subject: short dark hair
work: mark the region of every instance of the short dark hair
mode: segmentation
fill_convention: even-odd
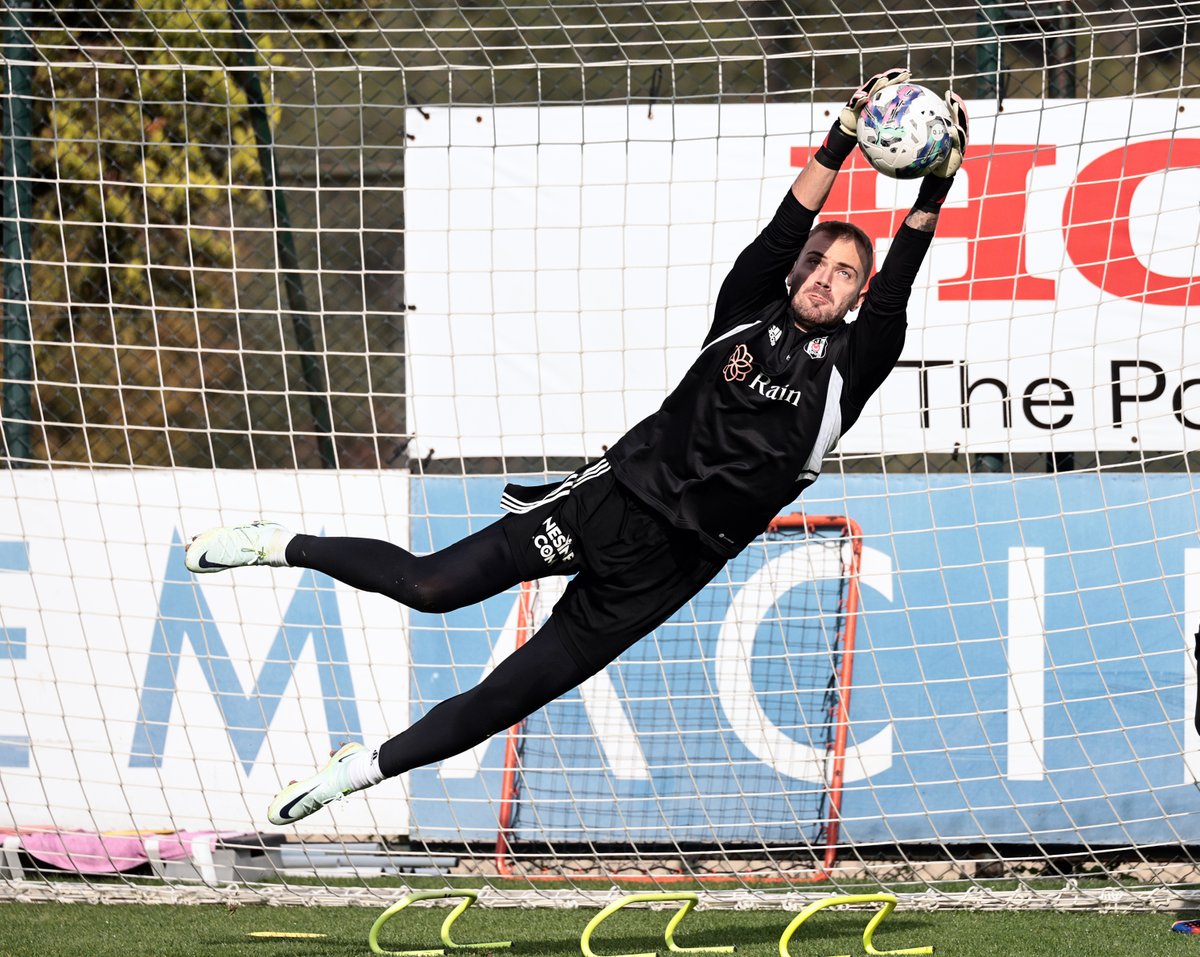
[[[874,256],[873,245],[868,235],[859,227],[846,221],[830,220],[818,222],[811,230],[810,237],[822,233],[829,233],[832,239],[849,239],[854,242],[858,250],[864,269],[862,280],[864,284],[872,273]]]

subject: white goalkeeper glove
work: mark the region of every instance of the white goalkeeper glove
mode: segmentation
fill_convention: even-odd
[[[845,107],[841,109],[839,116],[839,124],[843,132],[851,136],[857,136],[857,121],[869,99],[877,92],[887,87],[907,82],[911,77],[910,71],[900,68],[894,68],[873,76],[851,95]]]
[[[942,163],[931,169],[927,175],[945,178],[953,177],[961,166],[967,149],[969,120],[964,100],[952,91],[945,93],[945,101],[949,112],[951,123],[949,132],[952,144],[950,152]]]
[[[954,176],[962,164],[968,141],[968,117],[964,101],[956,94],[947,91],[945,98],[951,121],[949,133],[951,140],[951,149],[946,158],[923,177],[914,210],[938,213],[950,190]]]
[[[879,90],[907,81],[912,76],[908,70],[895,68],[873,76],[853,93],[833,124],[825,140],[814,156],[815,161],[826,168],[837,171],[853,151],[857,143],[856,129],[859,116],[872,95]]]

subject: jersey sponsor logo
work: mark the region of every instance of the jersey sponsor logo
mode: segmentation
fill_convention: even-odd
[[[798,408],[801,394],[800,390],[773,384],[770,379],[760,373],[756,373],[749,386],[753,390],[768,399],[786,402]]]
[[[731,354],[723,371],[724,377],[727,382],[744,381],[752,368],[753,358],[744,344],[739,344]]]
[[[782,335],[782,329],[776,325],[772,325],[768,331],[770,345],[775,346]]]
[[[817,337],[808,342],[805,346],[806,353],[813,359],[820,359],[825,356],[827,348],[827,337]]]
[[[554,565],[558,560],[571,561],[574,557],[572,546],[572,539],[563,532],[552,517],[548,517],[543,524],[543,531],[535,536],[532,541],[546,565]]]

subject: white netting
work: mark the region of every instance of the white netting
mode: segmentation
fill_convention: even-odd
[[[8,472],[0,489],[0,893],[10,897],[114,900],[247,894],[274,900],[372,901],[396,887],[475,874],[498,901],[606,899],[623,875],[666,882],[724,874],[743,887],[889,887],[928,905],[1170,907],[1200,875],[1195,797],[1200,773],[1191,636],[1200,623],[1200,524],[1195,476],[1200,354],[1192,315],[1199,303],[1200,3],[857,3],[833,13],[818,3],[423,4],[100,0],[68,6],[6,6],[3,43],[3,426]],[[796,609],[807,567],[772,565],[772,543],[755,547],[681,620],[636,647],[600,681],[532,718],[510,755],[504,735],[443,766],[415,771],[283,834],[264,825],[268,797],[344,737],[381,741],[447,695],[473,685],[518,636],[521,598],[516,592],[446,616],[414,614],[299,569],[197,581],[182,568],[181,543],[202,526],[267,516],[314,533],[383,537],[430,552],[493,520],[504,479],[557,476],[598,455],[658,402],[695,356],[727,266],[765,221],[861,77],[900,63],[936,90],[952,85],[972,107],[972,143],[912,300],[905,357],[797,509],[852,518],[861,528],[861,608],[849,615],[843,541],[819,611]],[[883,255],[913,188],[879,180],[855,156],[824,211],[862,225]],[[837,633],[851,617],[858,634],[837,815],[830,814],[829,716]]]
[[[836,862],[838,817],[846,757],[845,722],[857,610],[857,564],[847,522],[836,517],[811,528],[798,516],[780,519],[769,533],[736,558],[680,613],[579,689],[535,714],[511,733],[505,764],[514,774],[501,799],[504,810],[497,861],[502,874],[653,880],[653,875],[789,883],[817,879]],[[562,590],[556,578],[537,585],[524,628],[540,628]]]

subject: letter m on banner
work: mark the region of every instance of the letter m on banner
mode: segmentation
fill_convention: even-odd
[[[310,638],[313,643],[331,743],[361,740],[361,729],[332,579],[306,569],[289,603],[277,635],[249,693],[245,693],[205,599],[184,565],[182,539],[175,533],[159,602],[158,616],[145,673],[131,750],[130,767],[161,767],[176,694],[179,661],[188,641],[225,722],[227,734],[246,773],[250,773],[299,658]]]

